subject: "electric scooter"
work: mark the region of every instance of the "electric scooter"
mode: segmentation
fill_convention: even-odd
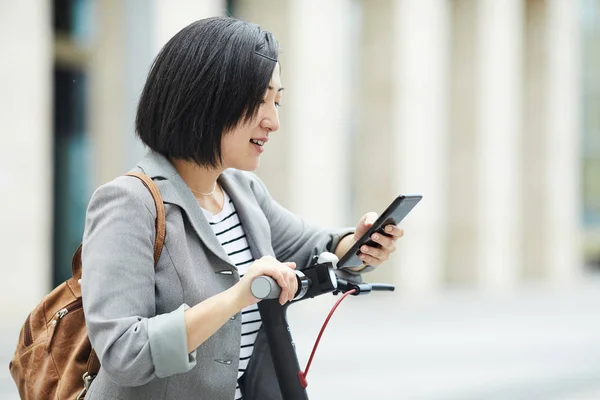
[[[298,289],[293,300],[282,306],[278,301],[281,290],[274,279],[267,276],[260,276],[255,278],[251,285],[252,294],[257,298],[262,299],[258,304],[263,324],[269,343],[279,385],[283,398],[287,400],[308,400],[306,376],[322,334],[333,313],[342,300],[349,295],[363,295],[375,291],[394,291],[395,286],[387,284],[371,284],[363,281],[361,275],[354,275],[343,269],[337,269],[337,256],[331,253],[323,253],[314,259],[311,266],[301,271],[295,271],[298,279]],[[305,370],[301,370],[289,326],[286,319],[286,313],[289,305],[327,293],[342,294],[341,298],[335,304],[325,322],[313,349]]]

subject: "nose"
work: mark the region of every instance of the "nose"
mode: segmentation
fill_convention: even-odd
[[[274,104],[264,108],[264,113],[261,120],[260,127],[270,132],[274,132],[278,130],[280,125],[279,123],[278,110]]]

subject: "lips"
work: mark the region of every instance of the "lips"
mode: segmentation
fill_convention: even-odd
[[[250,139],[250,142],[262,147],[265,143],[266,144],[269,139],[266,137],[262,137],[260,138],[254,138]]]

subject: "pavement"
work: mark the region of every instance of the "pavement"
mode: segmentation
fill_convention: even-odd
[[[489,400],[600,400],[600,279],[593,278],[574,288],[561,290],[544,287],[529,287],[494,296],[472,291],[449,291],[424,299],[410,298],[397,293],[375,293],[365,296],[347,298],[338,308],[324,334],[307,378],[310,399],[328,399]],[[337,297],[327,295],[293,305],[289,310],[289,320],[296,344],[301,366],[305,365],[322,323]],[[0,327],[0,400],[19,399],[8,369],[19,327],[13,323]]]
[[[521,399],[534,400],[600,400],[600,282],[596,279],[578,287],[563,291],[531,287],[509,294],[493,296],[472,292],[448,292],[427,300],[414,300],[384,293],[373,293],[364,297],[350,297],[341,304],[328,325],[308,375],[309,393],[315,399],[343,398],[348,399],[489,400]],[[297,314],[290,311],[290,323],[303,369],[329,305],[336,299],[312,299],[319,305],[298,304]]]

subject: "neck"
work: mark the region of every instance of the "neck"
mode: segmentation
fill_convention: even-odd
[[[222,172],[222,169],[211,169],[198,166],[196,163],[188,161],[176,159],[171,159],[171,161],[177,171],[184,181],[195,195],[204,194],[213,194],[217,179]]]

